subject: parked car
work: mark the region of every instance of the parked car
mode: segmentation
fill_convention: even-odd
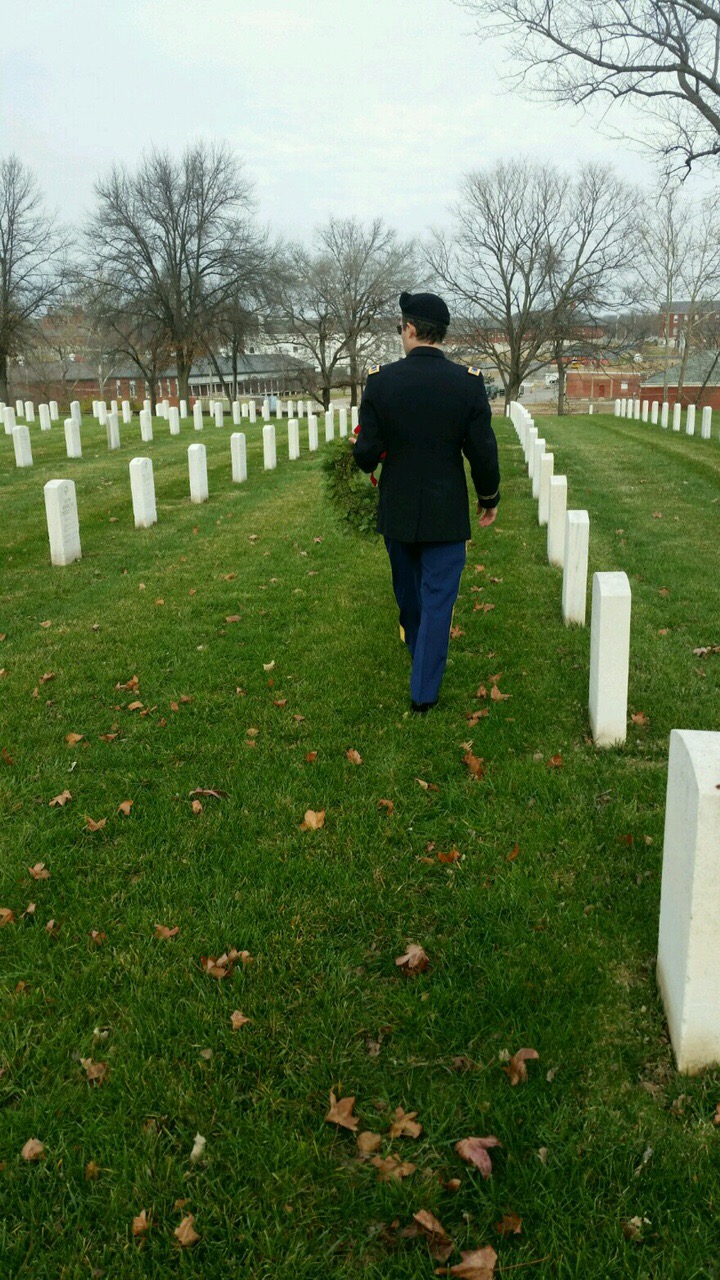
[[[545,385],[547,388],[558,385],[559,380],[559,376],[557,372],[552,373],[545,374]]]

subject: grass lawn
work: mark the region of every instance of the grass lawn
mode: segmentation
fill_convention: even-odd
[[[362,541],[338,530],[324,500],[319,455],[291,463],[280,426],[277,472],[262,473],[261,424],[248,428],[249,482],[231,484],[229,431],[206,424],[210,502],[189,504],[186,447],[199,438],[186,423],[178,440],[157,420],[153,444],[141,445],[137,421],[121,429],[122,451],[108,455],[104,430],[86,420],[83,460],[66,461],[62,425],[32,433],[35,467],[15,470],[11,440],[0,434],[0,749],[0,904],[16,917],[0,930],[0,1275],[45,1280],[158,1277],[271,1280],[422,1280],[439,1267],[425,1240],[400,1234],[420,1209],[432,1212],[459,1249],[497,1248],[497,1275],[556,1280],[720,1278],[720,1069],[687,1079],[675,1073],[654,978],[668,737],[671,727],[720,730],[720,654],[698,659],[692,648],[720,644],[720,445],[609,417],[538,420],[575,506],[591,512],[591,570],[626,569],[634,592],[630,708],[649,722],[631,726],[626,747],[599,754],[587,740],[588,631],[562,627],[559,570],[549,568],[514,430],[497,417],[503,472],[501,519],[470,546],[441,706],[424,720],[407,716],[409,675],[381,540]],[[42,484],[63,475],[76,479],[84,559],[64,570],[49,567]],[[415,1172],[384,1182],[349,1130],[325,1123],[330,1091],[355,1098],[360,1129],[380,1135],[379,1155],[414,1164]],[[127,465],[136,452],[153,458],[160,523],[145,532],[133,529]],[[455,1142],[472,1135],[498,1138],[490,1179],[455,1155]],[[202,961],[235,948],[253,957],[222,979],[210,975]],[[407,977],[394,962],[414,942],[429,954],[429,968]],[[388,1137],[395,1108],[417,1113],[421,1136]],[[538,1052],[515,1088],[503,1066],[521,1046]],[[173,1232],[191,1214],[200,1240],[182,1249]],[[486,766],[477,781],[462,762],[468,741]],[[44,1159],[27,1163],[19,1153],[31,1137],[44,1143]],[[323,829],[301,830],[305,811],[327,811]],[[506,1213],[523,1218],[519,1235],[495,1230]],[[133,1237],[132,1220],[145,1209],[150,1228]],[[219,789],[193,812],[194,789]],[[494,681],[504,700],[473,697]],[[202,1155],[190,1161],[196,1133],[207,1139]],[[234,1010],[252,1020],[234,1030]],[[40,861],[51,878],[29,876]]]

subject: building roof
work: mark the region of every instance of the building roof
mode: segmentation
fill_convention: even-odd
[[[720,386],[720,354],[716,351],[708,351],[689,356],[687,360],[683,380],[683,387],[698,387],[704,384],[711,386]],[[664,386],[664,374],[662,370],[642,378],[642,386]],[[677,387],[679,379],[680,364],[678,364],[668,369],[668,385]]]

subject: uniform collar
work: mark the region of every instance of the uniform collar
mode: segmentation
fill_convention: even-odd
[[[438,347],[423,345],[411,349],[407,354],[407,358],[421,356],[428,356],[434,358],[445,358],[443,352]]]

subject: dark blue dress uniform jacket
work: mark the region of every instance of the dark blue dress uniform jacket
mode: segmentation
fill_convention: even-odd
[[[378,533],[405,542],[458,542],[470,539],[471,531],[463,454],[468,460],[480,504],[490,508],[499,502],[499,473],[497,444],[491,423],[491,411],[482,376],[446,358],[438,347],[418,346],[403,359],[381,367],[368,377],[359,412],[360,432],[354,450],[355,461],[364,472],[374,471],[385,453],[379,485]]]

